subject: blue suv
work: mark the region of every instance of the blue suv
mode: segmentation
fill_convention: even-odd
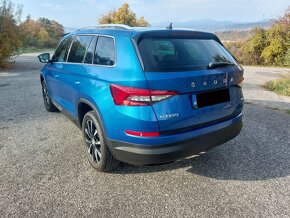
[[[133,28],[123,25],[105,25],[92,28],[79,29],[65,36],[61,41],[52,57],[47,53],[43,54],[38,57],[40,61],[46,63],[41,72],[40,77],[44,102],[47,111],[62,111],[82,130],[84,141],[85,151],[92,166],[99,171],[108,171],[117,167],[120,161],[136,165],[147,165],[165,163],[191,156],[207,150],[223,143],[237,136],[242,129],[242,119],[243,97],[241,86],[243,79],[243,70],[234,58],[223,45],[216,35],[210,33],[198,32],[192,30]]]

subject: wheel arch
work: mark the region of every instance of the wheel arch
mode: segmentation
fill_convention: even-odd
[[[44,77],[40,72],[40,82],[42,83],[44,81]]]
[[[107,141],[107,139],[106,128],[105,128],[103,120],[98,109],[94,104],[89,101],[85,99],[81,98],[78,102],[77,109],[79,126],[82,130],[82,123],[84,116],[88,111],[92,111],[92,110],[96,113],[97,119],[98,120],[103,133],[106,141]],[[117,159],[113,151],[110,143],[107,143],[109,149],[112,155]],[[84,110],[85,109],[87,110]]]
[[[100,122],[100,125],[106,137],[106,130],[104,126],[102,117],[101,116],[99,111],[96,106],[89,101],[85,99],[81,98],[78,102],[77,109],[78,119],[79,125],[82,129],[82,122],[85,114],[88,112],[93,110],[96,113],[98,121]]]

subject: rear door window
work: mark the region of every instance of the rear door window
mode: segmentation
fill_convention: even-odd
[[[98,36],[94,36],[94,38],[92,39],[90,44],[88,48],[87,49],[86,55],[84,61],[84,63],[88,64],[92,64],[93,62],[93,58],[96,45],[97,37]]]
[[[110,37],[100,36],[99,35],[95,51],[94,58],[94,64],[98,65],[111,66],[115,65],[115,46],[114,39]]]
[[[94,36],[87,35],[84,35],[80,36],[76,36],[71,47],[68,59],[68,62],[77,63],[83,63],[84,58],[88,47],[93,37]]]

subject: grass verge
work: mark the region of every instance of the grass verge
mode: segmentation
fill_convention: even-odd
[[[276,93],[280,95],[290,96],[290,75],[288,75],[284,77],[279,79],[266,82],[264,86],[267,89]]]

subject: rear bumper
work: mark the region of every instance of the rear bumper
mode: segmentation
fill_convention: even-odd
[[[240,132],[243,126],[242,121],[242,115],[240,114],[239,116],[233,119],[187,133],[183,134],[191,134],[192,137],[188,138],[188,139],[172,143],[157,145],[149,145],[151,144],[140,145],[123,142],[112,140],[107,141],[109,147],[114,156],[120,161],[135,165],[144,165],[159,164],[168,162],[180,159],[194,155],[224,143],[232,139],[237,136]],[[179,134],[174,137],[178,137]]]

